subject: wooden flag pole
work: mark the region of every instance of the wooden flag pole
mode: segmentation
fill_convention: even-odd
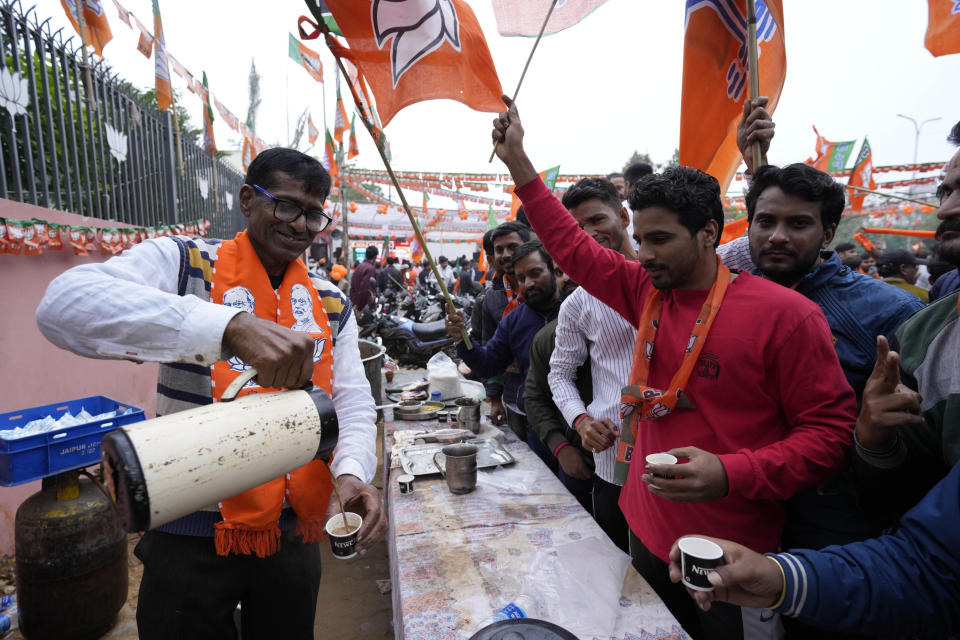
[[[171,104],[170,108],[172,119],[172,123],[178,171],[180,177],[184,177],[184,170],[182,152],[180,131],[178,115],[176,107],[176,101],[171,82]]]
[[[523,69],[519,80],[512,98],[512,102],[515,102],[521,86],[534,54],[541,39],[554,9],[559,0],[552,0],[550,7],[542,24],[537,37],[532,47]],[[494,149],[491,153],[488,163],[492,163],[495,156],[495,144]]]
[[[372,124],[367,117],[360,117],[362,121],[373,139],[393,185],[396,189],[405,212],[413,228],[414,232],[440,288],[451,314],[455,313],[452,297],[447,289],[442,277],[429,249],[425,239],[390,163],[386,153],[385,136],[382,143],[372,131]],[[356,91],[352,86],[352,82],[340,58],[334,54],[335,59],[344,79],[351,88],[352,93],[357,96]],[[465,346],[472,351],[473,347],[466,328],[462,328],[461,335]]]
[[[900,200],[927,206],[936,206],[936,204],[923,201],[920,200],[893,194],[889,194],[878,191],[850,185],[844,185],[846,189],[854,190],[870,194],[877,195],[887,198]]]
[[[749,80],[749,96],[751,100],[759,98],[759,81],[757,23],[755,0],[746,0],[747,20],[748,24],[747,37],[748,68]],[[753,143],[751,150],[753,158],[753,170],[756,171],[762,164],[762,155],[759,139]]]

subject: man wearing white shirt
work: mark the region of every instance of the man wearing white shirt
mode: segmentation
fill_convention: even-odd
[[[567,421],[581,436],[584,447],[593,451],[595,466],[593,489],[593,505],[594,517],[610,538],[623,550],[627,551],[628,527],[618,505],[620,486],[615,483],[613,473],[619,436],[621,388],[627,384],[632,361],[632,352],[636,331],[623,317],[581,287],[571,294],[561,306],[556,333],[556,345],[550,360],[549,384],[553,390],[554,401]],[[577,183],[564,194],[563,202],[582,228],[602,246],[618,251],[631,261],[637,257],[627,232],[628,213],[620,201],[615,187],[607,180],[588,178]],[[576,372],[589,356],[593,389],[593,401],[585,405],[575,387]]]
[[[442,255],[438,257],[437,268],[448,291],[452,291],[454,285],[456,281],[456,277],[453,269],[448,260],[445,256]],[[432,270],[429,270],[427,281],[435,284],[437,283],[436,276]]]
[[[253,160],[239,194],[240,209],[248,221],[247,229],[226,242],[176,236],[146,241],[101,264],[86,264],[67,271],[52,282],[36,314],[39,328],[52,343],[83,356],[159,362],[158,414],[164,415],[216,402],[228,382],[251,366],[259,375],[241,394],[298,388],[309,381],[329,392],[338,415],[340,436],[329,471],[319,459],[274,480],[145,533],[134,553],[145,563],[136,615],[141,640],[188,638],[236,637],[233,617],[239,602],[243,636],[312,639],[320,576],[319,543],[328,514],[332,515],[330,474],[335,475],[347,509],[364,517],[356,548],[363,554],[387,531],[381,493],[370,484],[376,468],[374,403],[359,355],[356,323],[349,299],[332,284],[308,273],[300,257],[331,219],[321,210],[332,180],[317,160],[291,149],[269,149]]]

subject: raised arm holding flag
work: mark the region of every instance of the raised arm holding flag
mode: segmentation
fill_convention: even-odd
[[[478,22],[470,7],[462,0],[381,2],[377,0],[328,0],[325,4],[347,41],[349,48],[337,41],[326,23],[327,17],[315,0],[305,0],[317,22],[302,16],[299,21],[301,38],[317,38],[321,33],[343,72],[362,121],[372,136],[420,245],[429,262],[449,307],[453,311],[453,303],[388,158],[388,143],[382,129],[401,108],[419,101],[440,98],[454,99],[480,111],[499,111],[503,106],[500,96],[502,92],[494,65]],[[366,88],[367,81],[376,100],[377,110],[373,106]],[[305,31],[304,23],[315,27],[311,35]],[[471,346],[468,334],[463,331],[465,345]],[[377,120],[378,110],[383,124]]]

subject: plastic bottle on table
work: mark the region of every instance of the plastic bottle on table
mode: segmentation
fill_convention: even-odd
[[[0,613],[0,636],[4,636],[10,631],[18,628],[18,612],[17,607],[14,605]]]
[[[524,594],[520,594],[512,601],[488,618],[481,622],[477,629],[479,630],[497,622],[508,619],[537,617],[538,607],[536,599],[529,595]]]

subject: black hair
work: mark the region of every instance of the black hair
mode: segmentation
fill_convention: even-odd
[[[244,182],[249,185],[255,184],[267,190],[276,187],[276,174],[281,172],[302,182],[305,192],[325,200],[329,194],[331,186],[331,177],[318,160],[293,149],[279,147],[266,150],[257,155],[249,165]]]
[[[860,254],[860,255],[862,259],[866,259],[874,256],[869,252],[865,251]]]
[[[493,240],[492,240],[495,229],[488,229],[484,234],[482,240],[482,247],[483,251],[486,255],[491,256],[494,254]]]
[[[625,177],[623,173],[618,172],[614,172],[606,175],[606,180],[611,181],[615,178],[623,178]]]
[[[931,281],[957,268],[955,264],[935,260],[928,263],[927,268]]]
[[[449,262],[449,261],[446,256],[442,255],[440,255],[437,260],[437,262],[438,264],[444,262]]]
[[[842,262],[843,264],[853,270],[857,270],[861,267],[862,260],[861,256],[857,255],[853,255],[842,258]]]
[[[834,250],[838,253],[854,250],[856,248],[854,244],[849,242],[843,242],[845,243],[840,243],[835,246]]]
[[[524,243],[530,240],[531,230],[529,226],[519,222],[514,221],[512,222],[506,222],[501,224],[492,230],[491,239],[491,246],[497,238],[516,232]]]
[[[524,207],[521,204],[518,208],[516,215],[516,221],[520,223],[529,227],[530,225],[526,215]]]
[[[758,198],[765,189],[772,186],[777,186],[785,193],[812,203],[820,203],[821,224],[824,229],[838,225],[845,206],[844,188],[826,173],[802,163],[795,163],[781,168],[770,165],[763,166],[755,171],[752,185],[746,195],[748,221],[752,223]]]
[[[662,173],[644,176],[633,186],[629,196],[630,210],[637,211],[654,206],[661,206],[676,214],[680,223],[693,235],[705,226],[709,220],[713,220],[719,225],[715,245],[719,245],[724,223],[720,186],[716,178],[694,168],[683,166],[667,167]]]
[[[598,200],[610,207],[615,212],[619,212],[622,207],[622,201],[615,186],[608,180],[599,178],[584,178],[565,191],[562,200],[563,206],[570,210],[589,200]]]
[[[518,261],[537,251],[543,260],[547,265],[551,272],[556,268],[552,259],[540,241],[535,240],[522,243],[515,251],[512,257],[511,264],[515,266]]]
[[[899,267],[901,266],[901,263],[885,262],[877,264],[878,275],[882,278],[899,277],[900,273]]]
[[[378,255],[378,248],[374,245],[370,245],[366,247],[365,254],[365,259],[375,259]]]
[[[634,184],[642,177],[653,173],[653,169],[650,164],[642,162],[638,162],[632,164],[626,168],[623,175],[626,182],[632,186]]]
[[[960,120],[953,127],[948,136],[947,141],[957,146],[960,146]]]

